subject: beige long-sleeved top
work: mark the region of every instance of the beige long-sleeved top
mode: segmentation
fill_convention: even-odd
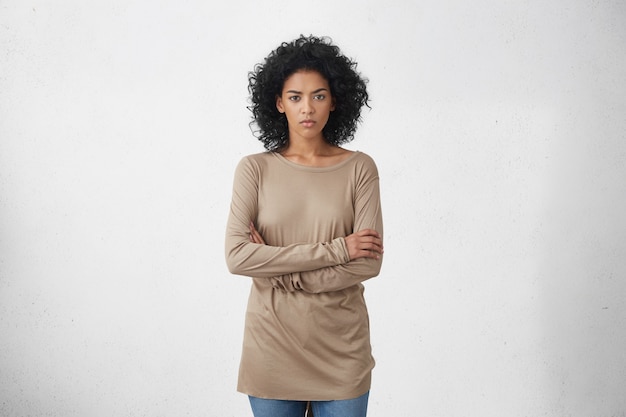
[[[225,243],[227,265],[231,273],[253,277],[247,309],[238,384],[239,391],[256,397],[295,400],[328,400],[356,398],[369,390],[374,359],[371,354],[368,315],[361,282],[379,274],[382,259],[363,258],[350,261],[344,238],[354,232],[368,228],[383,232],[378,172],[374,162],[366,153],[356,152],[340,163],[329,167],[310,167],[297,164],[273,151],[244,157],[236,168]],[[249,221],[254,222],[267,245],[251,243],[249,239]]]

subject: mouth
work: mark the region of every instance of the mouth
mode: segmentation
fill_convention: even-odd
[[[313,126],[316,122],[313,120],[308,119],[300,122],[301,125],[308,128]]]

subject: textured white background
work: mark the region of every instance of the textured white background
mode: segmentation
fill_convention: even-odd
[[[226,272],[222,245],[233,171],[241,156],[263,150],[248,129],[247,72],[280,42],[304,34],[330,35],[369,78],[372,104],[352,148],[372,154],[380,168],[386,230],[386,257],[381,276],[367,283],[376,366],[370,404],[370,416],[510,416],[571,416],[622,417],[626,415],[626,43],[626,7],[623,1],[344,1],[292,2],[135,0],[63,1],[0,0],[0,416],[251,416],[245,396],[234,392],[249,280]]]

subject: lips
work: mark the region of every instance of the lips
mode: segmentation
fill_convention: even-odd
[[[300,122],[300,124],[304,126],[305,127],[309,128],[313,126],[316,122],[312,120],[308,119]]]

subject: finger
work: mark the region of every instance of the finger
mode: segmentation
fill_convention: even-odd
[[[253,243],[261,244],[265,244],[265,242],[263,238],[259,232],[252,226],[251,227],[250,236]]]
[[[257,242],[257,238],[254,233],[254,232],[250,231],[249,234],[250,241],[253,243],[259,243]]]
[[[251,242],[256,243],[261,243],[257,240],[259,239],[259,234],[255,227],[253,222],[251,221],[249,224],[249,235]]]
[[[252,231],[250,234],[250,235],[252,242],[257,243],[261,243],[260,240],[260,236],[258,232],[256,231]]]
[[[382,241],[380,238],[374,237],[365,237],[361,239],[361,243],[365,244],[370,245],[382,246]]]
[[[250,241],[253,243],[259,243],[258,240],[258,239],[255,234],[251,232],[250,234],[249,232]]]
[[[382,240],[378,238],[368,237],[364,237],[366,238],[363,238],[359,241],[358,246],[361,249],[371,249],[382,250],[383,246],[382,244]]]
[[[384,253],[384,249],[378,246],[366,246],[364,247],[359,248],[359,251],[363,252],[367,252],[371,253],[380,254]]]
[[[377,252],[366,250],[359,252],[359,257],[363,258],[367,258],[380,259],[380,255],[382,254]]]

